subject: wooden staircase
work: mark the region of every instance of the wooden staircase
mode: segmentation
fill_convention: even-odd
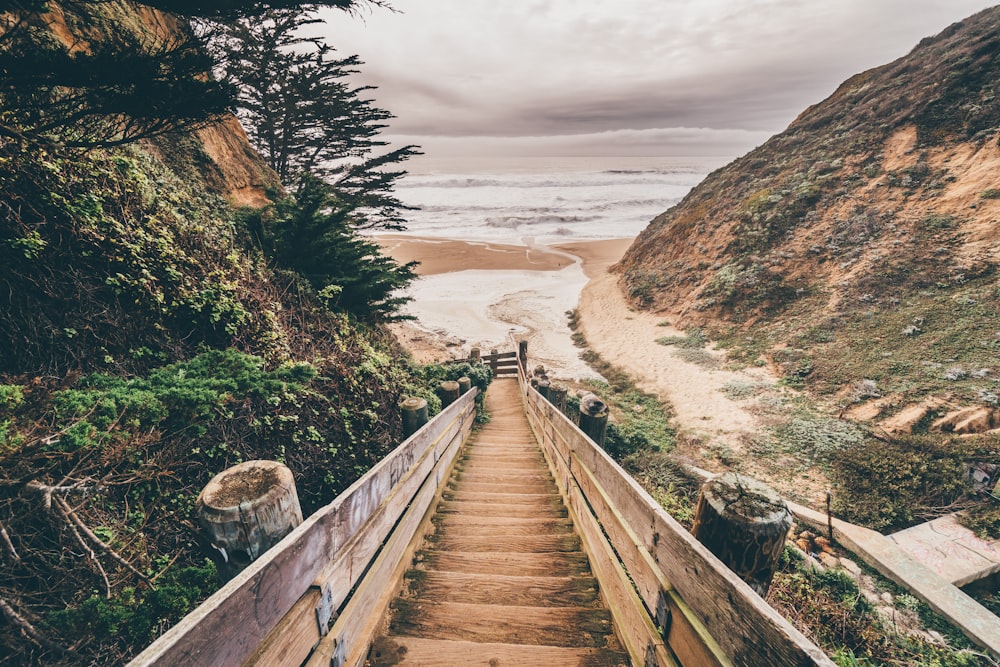
[[[433,528],[405,577],[402,592],[391,606],[386,630],[374,643],[368,659],[371,665],[515,665],[523,666],[590,665],[629,665],[629,660],[615,638],[610,615],[600,598],[596,579],[523,411],[516,380],[501,379],[493,382],[485,398],[492,421],[470,439],[433,518]]]

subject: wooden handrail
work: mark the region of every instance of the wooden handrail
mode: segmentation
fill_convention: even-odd
[[[571,421],[528,384],[525,370],[519,368],[519,378],[529,421],[583,537],[624,644],[638,664],[796,667],[806,665],[834,666],[828,656],[783,618],[667,513],[640,485]]]
[[[405,559],[405,549],[398,546],[410,543],[472,427],[475,417],[475,387],[435,417],[328,505],[313,514],[274,547],[200,605],[132,661],[130,666],[193,666],[216,667],[249,664],[301,664],[326,633],[334,617],[334,630],[341,630],[336,650],[358,651],[372,615],[380,616],[379,599],[358,599],[365,588],[361,581],[367,572],[401,571],[396,560]],[[350,606],[359,620],[345,631],[345,611]],[[393,588],[390,582],[382,580],[380,586]]]

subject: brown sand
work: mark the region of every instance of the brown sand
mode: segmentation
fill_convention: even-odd
[[[572,264],[573,258],[553,252],[544,246],[534,247],[484,242],[423,238],[399,235],[381,235],[375,239],[387,254],[400,263],[415,261],[421,262],[415,271],[419,275],[431,275],[472,269],[485,270],[528,270],[555,271]]]

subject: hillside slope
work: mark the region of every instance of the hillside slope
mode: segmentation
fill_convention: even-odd
[[[711,174],[678,205],[651,221],[615,268],[633,305],[670,314],[681,326],[706,325],[732,346],[735,357],[758,363],[774,362],[789,380],[838,397],[844,405],[860,399],[858,386],[884,399],[865,416],[887,413],[931,393],[944,393],[951,403],[996,404],[994,357],[1000,346],[996,267],[1000,258],[1000,106],[995,93],[1000,74],[1000,11],[1000,6],[981,12],[920,43],[908,56],[850,78],[829,98],[803,112],[788,129],[733,163]]]

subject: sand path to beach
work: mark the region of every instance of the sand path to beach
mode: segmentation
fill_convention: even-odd
[[[397,236],[383,240],[385,250],[399,261],[421,260],[421,275],[451,274],[455,280],[428,284],[416,297],[427,300],[428,312],[436,316],[446,310],[455,318],[450,337],[411,327],[397,327],[397,334],[420,361],[462,356],[467,346],[502,335],[505,325],[529,337],[529,357],[542,358],[562,377],[586,375],[564,324],[553,319],[552,310],[540,307],[539,289],[547,281],[565,279],[569,289],[580,290],[577,307],[580,330],[592,350],[633,377],[640,389],[655,394],[674,408],[678,430],[695,451],[723,445],[735,452],[741,451],[746,435],[756,433],[762,424],[752,409],[753,401],[733,399],[724,389],[739,386],[773,386],[775,379],[766,369],[726,370],[716,367],[724,363],[724,352],[706,349],[700,364],[681,359],[682,350],[655,342],[659,337],[684,335],[667,324],[663,315],[633,310],[624,299],[615,275],[607,273],[607,268],[619,259],[632,240],[628,239],[570,242],[551,247],[505,245]],[[499,288],[483,317],[482,308],[474,312],[458,299],[436,302],[448,290],[461,290],[482,283],[496,283]]]

